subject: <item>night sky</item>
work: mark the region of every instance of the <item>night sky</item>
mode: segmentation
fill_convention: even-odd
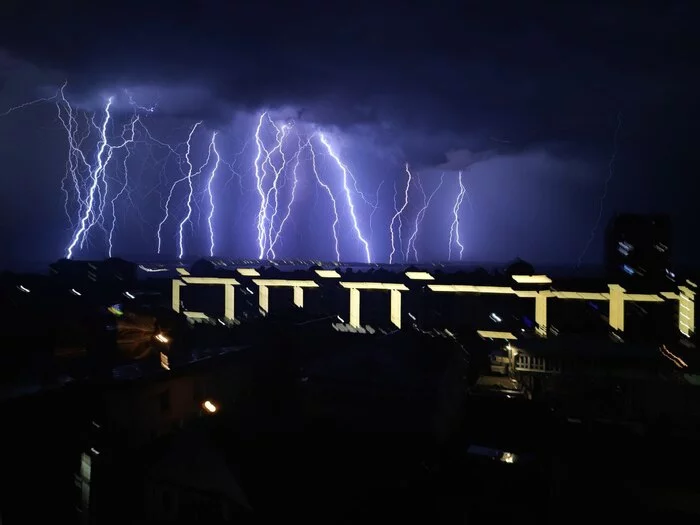
[[[597,221],[602,195],[606,193],[598,229],[582,263],[601,263],[604,226],[614,212],[671,212],[675,226],[675,258],[680,263],[696,262],[700,254],[694,239],[697,197],[694,148],[698,137],[697,10],[693,2],[626,3],[560,2],[287,2],[179,1],[151,7],[149,2],[42,2],[7,0],[0,23],[0,112],[40,97],[51,97],[65,80],[65,93],[76,111],[101,114],[107,97],[116,94],[115,123],[134,115],[125,93],[157,110],[143,117],[153,135],[171,144],[183,142],[195,121],[204,121],[191,146],[195,165],[203,163],[212,131],[219,131],[222,160],[235,166],[243,187],[226,166],[217,180],[217,255],[256,257],[254,214],[258,210],[251,169],[255,148],[250,141],[260,112],[267,109],[277,124],[294,121],[300,135],[323,131],[355,174],[362,191],[374,198],[380,181],[379,205],[369,233],[368,209],[357,210],[376,261],[387,260],[395,183],[401,200],[407,163],[429,193],[444,176],[444,184],[428,211],[416,245],[422,260],[447,260],[451,211],[459,189],[456,174],[461,170],[467,193],[459,214],[464,261],[506,261],[518,256],[539,264],[577,265]],[[4,186],[1,199],[3,267],[60,258],[74,233],[64,212],[61,185],[67,154],[66,134],[57,119],[54,101],[29,106],[0,117],[0,156]],[[131,163],[131,201],[119,201],[114,255],[145,258],[155,253],[154,232],[162,213],[163,192],[177,175],[175,166],[162,168],[160,149],[144,142],[136,147]],[[281,256],[331,259],[329,205],[305,174],[293,218],[277,253]],[[186,231],[187,257],[207,253],[205,200],[198,194],[193,226]],[[363,260],[345,210],[341,210],[342,260]],[[76,257],[105,257],[103,233],[98,230]],[[175,223],[165,225],[163,256],[175,257]],[[412,226],[419,207],[413,199],[402,220]],[[323,157],[326,177],[339,176]]]

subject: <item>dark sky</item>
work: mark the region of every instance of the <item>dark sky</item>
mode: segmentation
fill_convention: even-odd
[[[0,30],[0,109],[36,97],[34,90],[68,80],[74,98],[86,100],[115,86],[151,86],[161,94],[161,108],[175,118],[203,118],[211,128],[224,127],[234,110],[254,112],[262,107],[290,107],[299,119],[357,134],[400,164],[405,161],[426,169],[462,169],[474,162],[473,217],[468,230],[475,240],[469,255],[474,260],[506,259],[523,253],[542,262],[575,263],[596,220],[619,119],[615,173],[610,181],[601,226],[614,211],[671,212],[676,226],[676,252],[682,261],[698,260],[692,228],[695,222],[695,146],[698,136],[697,8],[693,2],[379,2],[254,2],[214,1],[144,2],[44,2],[6,0]],[[34,249],[14,225],[2,235],[8,250],[2,260],[51,257],[49,250]],[[26,140],[39,140],[34,131],[21,133],[2,171],[5,184],[16,186],[13,173],[33,153]],[[42,116],[31,111],[0,126],[4,142],[17,140],[8,129],[37,125]],[[57,183],[36,169],[35,199],[58,195]],[[16,196],[3,201],[3,220],[17,216]],[[600,234],[592,246],[589,263],[601,258]],[[530,242],[507,251],[510,235]],[[50,218],[32,219],[28,230],[41,237],[37,225]],[[521,202],[496,213],[503,198]],[[194,89],[199,95],[172,95],[178,89]],[[491,240],[499,231],[502,248],[494,249]],[[557,163],[556,175],[538,177]]]

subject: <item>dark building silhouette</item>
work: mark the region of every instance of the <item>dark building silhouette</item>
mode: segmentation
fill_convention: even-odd
[[[622,281],[641,280],[658,281],[673,277],[671,266],[671,260],[672,226],[670,217],[666,215],[648,215],[622,214],[614,217],[608,225],[606,239],[606,265],[609,276]]]

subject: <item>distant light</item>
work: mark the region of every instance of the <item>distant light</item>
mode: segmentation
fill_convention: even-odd
[[[630,275],[634,275],[636,273],[634,269],[627,265],[623,265],[622,268],[624,272]]]
[[[218,408],[215,404],[208,400],[205,400],[202,405],[203,409],[210,413],[215,413],[218,409]]]
[[[99,451],[98,450],[97,451],[94,447],[90,449],[93,454],[98,455],[99,455]]]
[[[345,323],[344,319],[342,318],[338,315],[336,316],[337,318],[341,323]]]
[[[500,461],[505,463],[512,464],[516,462],[517,458],[518,457],[514,454],[509,452],[504,452],[501,457]]]
[[[160,354],[160,363],[162,368],[166,370],[170,370],[169,361],[169,359],[167,355],[162,352]]]
[[[169,342],[169,338],[163,334],[161,333],[160,333],[155,336],[156,340],[157,340],[162,343],[167,343]]]
[[[70,289],[71,293],[77,296],[81,296],[82,294],[76,290],[74,289]]]
[[[318,270],[319,269],[315,270],[315,272],[319,277],[324,278],[334,278],[338,279],[342,277],[341,276],[337,271],[333,270]]]
[[[125,293],[124,291],[124,296],[125,296],[130,299],[135,299],[135,296],[129,292],[127,290]]]
[[[108,307],[108,311],[116,316],[122,316],[123,312],[121,304],[116,304]]]
[[[545,275],[513,275],[512,279],[521,284],[552,284],[552,279]]]
[[[490,317],[490,319],[497,323],[503,322],[502,321],[502,319],[495,313],[491,313],[489,317]]]
[[[427,272],[417,271],[408,271],[404,273],[409,279],[414,280],[434,280],[434,278],[431,274]]]
[[[17,288],[21,291],[25,293],[30,293],[30,290],[24,286],[23,285],[19,285]]]
[[[414,321],[416,321],[416,317],[411,313],[409,311],[408,315],[410,319],[411,318]]]
[[[252,268],[238,268],[237,271],[238,271],[240,275],[247,277],[259,277],[260,275],[258,271],[256,269]]]

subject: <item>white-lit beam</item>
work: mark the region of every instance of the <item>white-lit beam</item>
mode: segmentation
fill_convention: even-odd
[[[232,278],[203,277],[199,277],[183,276],[182,281],[188,284],[209,285],[231,285],[235,286],[240,284],[236,279]]]
[[[495,331],[477,330],[477,334],[483,338],[488,339],[516,340],[518,338],[510,332],[499,331]]]
[[[497,294],[516,294],[516,292],[512,287],[492,286],[468,285],[434,284],[429,284],[428,288],[436,292],[459,293],[474,293]]]
[[[256,269],[252,268],[238,268],[237,270],[240,275],[247,277],[258,277],[261,275],[260,274]]]
[[[319,269],[315,270],[315,272],[319,277],[324,278],[328,278],[339,279],[342,277],[341,276],[337,271],[333,270],[328,270]]]
[[[189,271],[184,268],[180,268],[182,267],[176,269],[177,273],[183,276],[188,276],[190,275]]]
[[[341,286],[347,289],[368,290],[374,290],[378,291],[387,290],[394,290],[407,291],[409,290],[404,284],[398,283],[363,282],[340,282]]]
[[[209,316],[202,312],[192,311],[183,311],[183,314],[187,317],[193,319],[209,319]]]
[[[310,280],[301,280],[279,279],[253,279],[253,281],[257,286],[274,287],[288,287],[315,288],[320,286],[314,281]]]
[[[404,273],[409,279],[414,280],[422,280],[427,281],[434,280],[434,277],[430,273],[422,271],[408,271]]]
[[[545,275],[513,275],[512,278],[514,281],[520,284],[552,284],[552,279]]]

